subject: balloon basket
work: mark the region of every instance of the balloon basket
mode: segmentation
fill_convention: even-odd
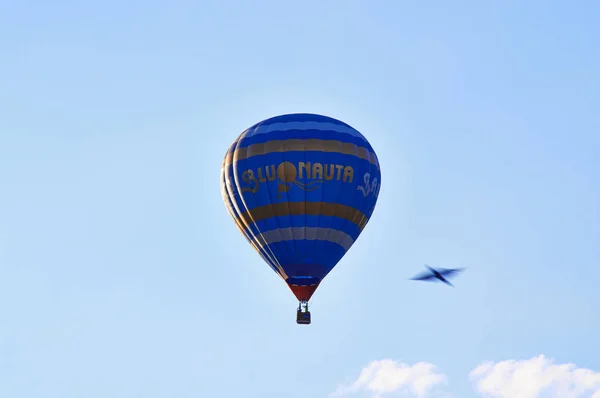
[[[297,324],[310,324],[311,322],[311,314],[308,310],[308,303],[306,302],[300,302],[299,306],[297,310]]]
[[[300,324],[310,324],[311,322],[311,314],[309,311],[303,312],[299,310],[297,312],[297,323]]]

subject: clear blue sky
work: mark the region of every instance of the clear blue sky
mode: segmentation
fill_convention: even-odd
[[[600,373],[600,176],[600,2],[517,1],[489,2],[246,1],[129,1],[78,2],[38,1],[0,2],[0,396],[8,398],[142,398],[187,397],[327,398],[340,384],[351,383],[371,360],[389,359],[410,365],[430,361],[448,380],[439,389],[458,398],[479,397],[468,375],[481,361],[528,360],[540,354]],[[288,112],[314,112],[341,119],[362,132],[372,144],[382,164],[382,187],[375,214],[360,238],[312,297],[313,324],[307,327],[295,324],[296,300],[280,278],[257,255],[236,228],[220,198],[219,175],[223,153],[241,131],[264,118]],[[444,267],[465,266],[469,270],[454,281],[457,287],[407,281],[426,264]]]

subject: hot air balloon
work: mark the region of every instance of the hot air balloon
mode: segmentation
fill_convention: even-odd
[[[302,113],[282,115],[266,119],[243,131],[226,152],[221,171],[221,189],[224,203],[239,229],[263,259],[287,284],[298,300],[297,324],[311,324],[311,317],[307,303],[320,284],[347,252],[362,232],[373,213],[381,187],[381,172],[377,156],[366,138],[358,131],[342,121],[322,115]]]

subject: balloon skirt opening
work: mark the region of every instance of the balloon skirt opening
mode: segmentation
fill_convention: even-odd
[[[309,301],[319,285],[319,283],[316,284],[308,286],[300,286],[296,285],[288,284],[293,293],[299,301]]]

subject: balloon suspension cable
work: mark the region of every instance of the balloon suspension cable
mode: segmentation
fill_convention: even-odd
[[[298,311],[304,312],[308,312],[308,301],[302,300],[303,301],[299,301]]]

